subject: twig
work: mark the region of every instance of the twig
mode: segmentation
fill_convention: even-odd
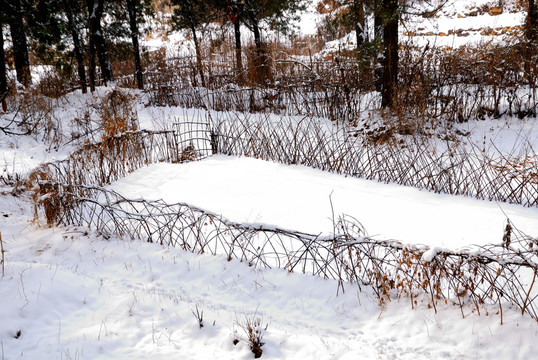
[[[525,299],[523,303],[522,312],[522,316],[525,312],[525,311],[530,294],[536,279],[538,269],[535,268],[534,271],[533,279],[530,286]]]
[[[5,260],[5,254],[4,256],[5,251],[4,250],[2,236],[0,231],[0,248],[1,254],[2,272],[2,277],[6,276],[5,275],[5,266],[4,268]]]

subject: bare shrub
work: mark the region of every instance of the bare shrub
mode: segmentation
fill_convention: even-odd
[[[34,204],[34,221],[39,218],[38,207],[42,208],[48,225],[52,226],[58,223],[61,213],[66,210],[64,209],[71,206],[70,201],[66,199],[60,199],[60,187],[56,184],[50,183],[50,179],[53,178],[52,173],[45,167],[38,167],[29,174],[28,181],[31,193],[31,197]]]
[[[484,44],[474,47],[463,47],[455,49],[443,48],[427,48],[422,49],[408,45],[403,47],[400,66],[400,89],[397,109],[399,117],[419,117],[427,121],[434,119],[452,122],[462,122],[475,119],[498,118],[504,115],[522,117],[535,117],[538,106],[538,53],[536,45],[516,42],[502,45]]]
[[[14,108],[11,113],[4,115],[5,122],[0,127],[0,131],[9,135],[28,135],[41,140],[49,144],[51,148],[57,149],[64,140],[61,121],[55,115],[53,104],[53,100],[42,95],[36,89],[27,89],[25,91],[10,97],[10,107]]]
[[[103,139],[118,135],[128,131],[136,131],[138,128],[138,120],[132,96],[131,96],[120,90],[114,90],[106,95],[102,102],[101,120],[102,120],[104,130]]]
[[[55,69],[50,69],[43,72],[40,76],[39,83],[35,86],[38,93],[47,97],[57,99],[63,96],[74,89],[78,85],[75,85],[75,80],[73,76],[69,73],[65,71],[59,71]]]
[[[261,48],[251,47],[248,50],[248,80],[251,84],[255,84],[265,86],[273,82],[273,70],[272,57],[270,47],[263,45]]]

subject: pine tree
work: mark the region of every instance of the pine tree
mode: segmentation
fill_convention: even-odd
[[[243,0],[243,9],[244,15],[242,18],[246,26],[253,32],[255,45],[257,49],[261,49],[262,45],[260,26],[260,22],[265,21],[272,28],[285,33],[291,29],[291,20],[296,20],[298,11],[306,9],[304,0]]]
[[[63,3],[66,16],[68,20],[67,27],[71,35],[73,43],[74,51],[75,56],[77,61],[77,70],[79,77],[79,82],[83,93],[87,93],[87,83],[82,46],[78,30],[75,21],[75,13],[79,13],[81,11],[74,11],[74,7],[72,3],[80,9],[80,4],[76,3],[71,0],[63,0]]]

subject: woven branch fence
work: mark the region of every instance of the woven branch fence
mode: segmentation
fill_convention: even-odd
[[[280,268],[338,280],[338,292],[351,284],[372,286],[382,305],[391,299],[407,295],[413,307],[424,301],[436,310],[439,302],[450,301],[459,305],[464,317],[469,305],[479,312],[488,310],[483,305],[496,305],[502,318],[503,305],[511,304],[538,321],[536,277],[538,266],[538,240],[519,234],[508,225],[502,245],[477,246],[461,251],[430,249],[425,246],[409,246],[396,241],[380,241],[367,237],[360,223],[352,218],[343,216],[334,223],[334,234],[321,236],[267,226],[235,223],[217,215],[184,203],[168,204],[161,201],[130,200],[113,191],[93,186],[81,186],[41,182],[42,186],[61,188],[59,204],[62,208],[57,219],[58,223],[80,225],[96,229],[105,237],[116,235],[177,247],[192,252],[226,256],[228,260],[238,259],[258,268]]]
[[[385,147],[359,146],[357,138],[329,130],[318,123],[307,121],[272,124],[268,122],[225,121],[209,119],[205,126],[185,123],[190,135],[167,131],[153,132],[147,131],[131,132],[82,148],[63,161],[43,165],[31,174],[30,179],[36,187],[34,201],[43,209],[49,224],[81,225],[93,227],[106,236],[114,234],[182,248],[197,253],[219,254],[238,259],[259,267],[278,267],[338,280],[340,291],[349,282],[360,285],[371,285],[382,304],[394,297],[408,296],[413,307],[426,296],[428,304],[435,309],[440,301],[451,301],[460,305],[463,317],[466,305],[471,304],[479,313],[485,304],[497,305],[502,318],[503,305],[511,304],[538,321],[536,278],[538,267],[538,240],[519,233],[508,224],[502,243],[458,251],[429,249],[425,246],[408,246],[395,241],[379,241],[366,237],[361,225],[351,218],[343,217],[336,221],[334,235],[322,236],[263,226],[236,223],[186,204],[170,204],[127,199],[102,187],[149,163],[190,161],[216,152],[252,156],[294,164],[302,164],[337,172],[428,188],[439,191],[472,195],[465,186],[470,186],[466,176],[492,176],[479,184],[493,180],[505,187],[513,182],[526,189],[518,194],[536,194],[536,183],[525,179],[519,167],[511,166],[509,171],[517,177],[506,177],[507,160],[499,163],[477,153],[460,155],[451,153],[427,157],[419,148],[399,149]],[[497,187],[491,185],[474,196],[506,196],[508,200],[536,206],[536,198],[513,196],[514,192],[496,194]],[[465,162],[478,167],[464,176]]]
[[[216,118],[212,121],[213,133],[218,134],[217,145],[217,152],[231,155],[252,157],[289,164],[300,164],[319,169],[357,177],[415,187],[441,193],[468,196],[481,199],[519,204],[530,207],[538,205],[538,156],[531,152],[517,157],[500,153],[494,156],[475,148],[467,149],[462,146],[452,147],[444,151],[439,151],[435,145],[429,145],[427,140],[397,145],[388,143],[380,144],[368,141],[361,135],[351,134],[343,128],[328,127],[307,117],[300,121],[292,117],[281,117],[277,120],[269,116],[260,121],[253,121],[251,115],[238,113],[217,113]]]

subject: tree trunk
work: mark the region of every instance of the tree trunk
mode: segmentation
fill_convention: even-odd
[[[193,39],[195,46],[196,57],[197,67],[201,80],[202,87],[206,87],[203,69],[202,57],[201,52],[199,41],[194,26],[191,26],[191,30],[193,35]]]
[[[87,93],[87,83],[84,65],[83,58],[82,50],[78,33],[74,22],[72,9],[70,5],[70,0],[64,0],[65,11],[67,16],[68,22],[68,27],[72,37],[75,55],[77,62],[78,68],[77,66],[78,72],[80,85],[83,93]]]
[[[260,30],[259,29],[258,21],[257,20],[253,20],[252,24],[254,37],[254,40],[257,51],[261,51],[262,46]]]
[[[237,7],[234,10],[234,18],[233,25],[234,23],[235,46],[236,69],[239,85],[244,83],[243,75],[242,54],[241,39],[240,26],[240,22],[238,16],[239,11]]]
[[[356,37],[356,51],[359,55],[363,46],[366,41],[368,36],[366,28],[365,15],[363,0],[354,0],[353,7],[354,5],[354,14]]]
[[[538,39],[538,7],[536,4],[535,0],[528,0],[529,4],[527,19],[527,37],[529,41],[534,41]]]
[[[108,56],[105,42],[101,25],[101,21],[103,10],[104,0],[97,0],[97,3],[93,0],[87,0],[87,4],[89,13],[90,27],[90,37],[93,38],[93,44],[96,51],[105,85],[109,82],[113,82],[114,80],[111,65]]]
[[[92,93],[95,91],[96,83],[96,52],[93,35],[92,37],[90,34],[89,39],[88,51],[89,61],[89,84],[90,90]],[[90,28],[90,32],[91,34],[91,30]]]
[[[269,74],[270,70],[268,66],[268,55],[266,51],[263,47],[261,39],[261,35],[259,27],[259,23],[258,19],[251,15],[251,24],[254,37],[255,48],[255,52],[253,55],[253,69],[249,69],[250,76],[249,74],[250,79],[259,84],[265,85],[270,76]]]
[[[2,23],[0,23],[0,98],[2,106],[2,109],[5,113],[7,110],[6,98],[7,94],[7,85],[6,66],[4,48],[3,34]]]
[[[383,44],[383,8],[381,4],[382,0],[374,0],[374,57],[373,61],[374,71],[374,84],[376,91],[381,92],[383,87],[383,66],[382,62]]]
[[[383,34],[384,49],[383,68],[382,108],[393,107],[397,96],[398,76],[398,22],[399,18],[398,13],[398,0],[383,0],[385,24]]]
[[[19,82],[25,86],[29,86],[31,83],[31,77],[26,36],[24,30],[23,20],[20,2],[20,0],[11,0],[11,12],[9,20],[9,24],[13,46],[13,56],[15,64],[17,80]]]
[[[133,52],[135,64],[135,72],[137,83],[138,89],[143,89],[144,87],[143,71],[140,54],[139,43],[138,39],[139,35],[137,23],[136,0],[127,0],[127,5],[131,35],[131,39],[133,47]]]

